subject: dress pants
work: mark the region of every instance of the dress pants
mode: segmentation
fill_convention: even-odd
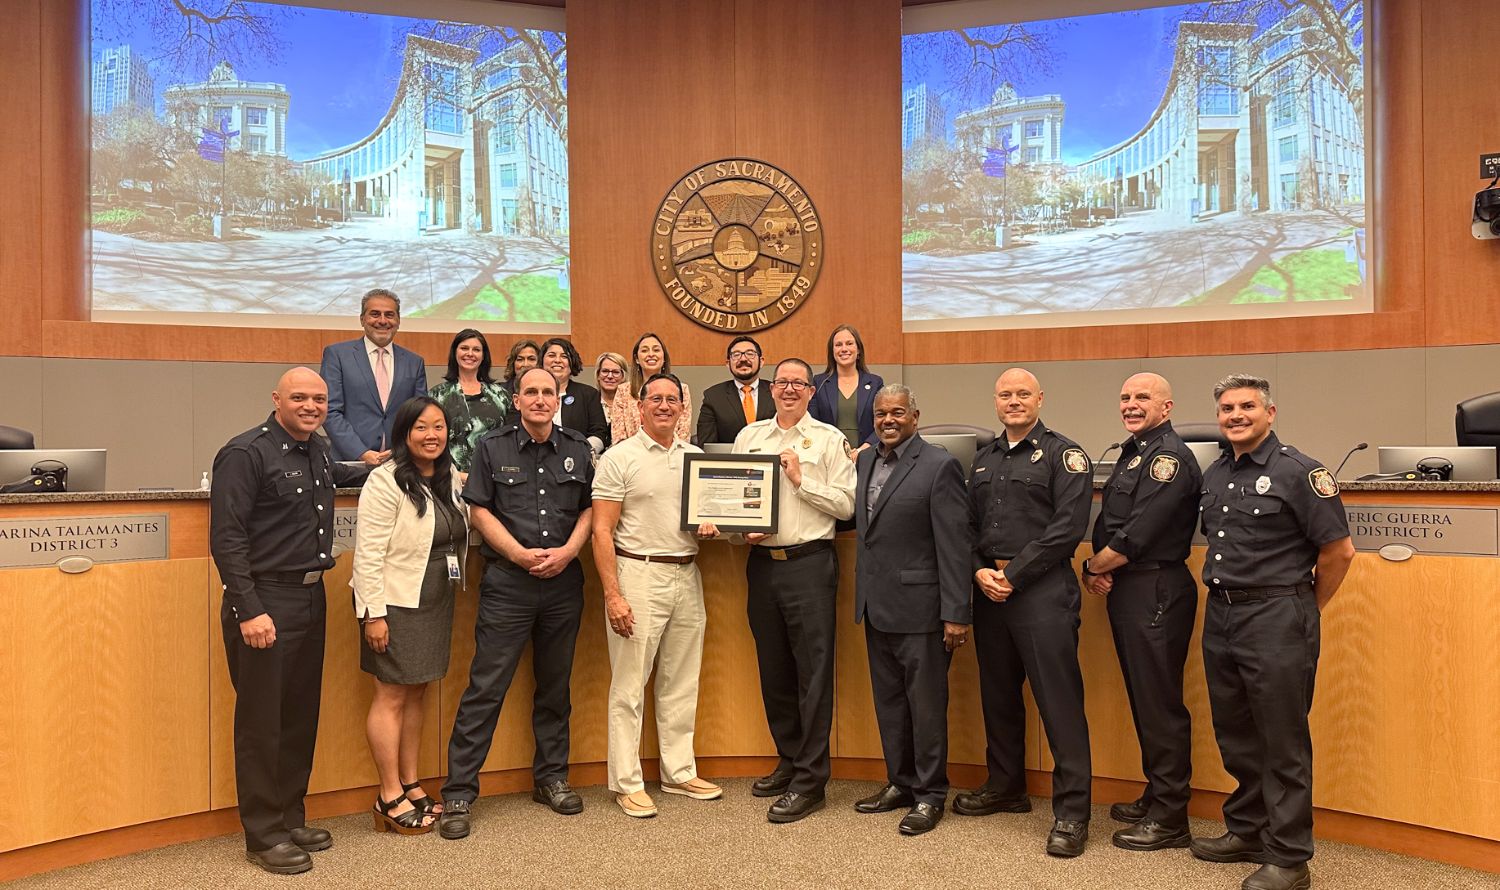
[[[1010,797],[1026,795],[1024,681],[1029,680],[1055,762],[1053,774],[1053,812],[1057,820],[1087,821],[1090,817],[1091,787],[1091,756],[1081,674],[1077,658],[1080,588],[1069,564],[1062,563],[1000,604],[977,592],[974,598],[974,638],[980,673],[981,698],[987,741],[988,786]]]
[[[1313,856],[1312,749],[1307,717],[1312,704],[1320,642],[1320,615],[1310,586],[1302,593],[1231,603],[1211,592],[1205,614],[1203,653],[1215,733],[1225,767],[1238,783],[1223,807],[1226,826],[1236,836],[1261,840],[1269,864],[1287,867],[1308,861]]]
[[[834,547],[790,560],[774,560],[764,548],[752,547],[747,566],[749,624],[755,640],[763,703],[781,766],[793,768],[789,791],[821,796],[830,776],[830,733],[832,723],[835,625],[838,566]]]
[[[239,813],[248,850],[259,852],[290,840],[290,830],[305,826],[304,800],[312,766],[319,715],[326,626],[326,600],[322,581],[309,585],[255,581],[255,590],[275,626],[276,641],[266,650],[246,646],[237,619],[227,602],[220,611],[230,679],[236,691],[234,718],[235,765]]]
[[[1189,712],[1183,702],[1183,671],[1196,618],[1197,585],[1184,563],[1174,563],[1158,568],[1134,570],[1127,566],[1115,572],[1107,603],[1111,629],[1142,754],[1142,767],[1146,780],[1147,819],[1175,827],[1186,827],[1191,775],[1191,728]]]
[[[876,628],[867,613],[864,623],[875,708],[889,784],[911,791],[916,801],[943,808],[949,788],[946,766],[948,747],[947,718],[948,692],[947,673],[952,654],[945,650],[942,631],[922,633],[886,633]]]
[[[532,716],[535,749],[532,772],[537,786],[567,778],[569,756],[570,680],[583,603],[583,570],[576,559],[554,578],[539,579],[508,562],[491,559],[481,582],[475,633],[475,648],[468,684],[458,707],[448,751],[448,775],[442,791],[444,799],[472,801],[478,797],[480,771],[489,753],[501,708],[527,641],[531,641],[535,682]]]
[[[632,611],[634,624],[631,637],[623,638],[605,624],[611,671],[608,699],[607,786],[616,793],[631,794],[644,789],[640,753],[646,685],[655,666],[655,711],[658,735],[660,781],[681,784],[697,777],[694,740],[702,652],[706,621],[700,574],[696,564],[650,563],[618,556],[617,571],[620,592]]]

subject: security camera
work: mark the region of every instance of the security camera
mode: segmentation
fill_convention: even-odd
[[[1500,239],[1500,188],[1492,182],[1491,186],[1479,191],[1475,197],[1472,221],[1472,233],[1475,238],[1483,240]]]

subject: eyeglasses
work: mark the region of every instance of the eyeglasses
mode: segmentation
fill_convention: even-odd
[[[790,389],[795,392],[799,392],[805,389],[811,388],[811,383],[802,380],[777,378],[771,382],[771,387],[779,389]]]
[[[624,372],[617,369],[601,369],[597,372],[597,376],[601,378],[624,378]]]
[[[645,398],[644,401],[649,404],[657,406],[664,404],[671,406],[677,406],[681,404],[681,399],[676,396],[671,396],[653,395]]]
[[[729,353],[729,358],[732,360],[746,359],[759,357],[760,353],[754,350],[740,350]]]

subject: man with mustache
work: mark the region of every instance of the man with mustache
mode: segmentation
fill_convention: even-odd
[[[976,791],[955,796],[954,811],[971,817],[999,812],[1028,812],[1032,806],[1026,792],[1024,681],[1030,682],[1054,759],[1053,798],[1054,825],[1046,843],[1047,854],[1063,857],[1079,856],[1085,848],[1090,814],[1091,756],[1080,666],[1077,658],[1080,592],[1070,561],[1087,528],[1092,496],[1091,462],[1079,445],[1045,426],[1038,417],[1044,394],[1036,377],[1022,368],[1010,368],[997,379],[994,391],[995,407],[1005,431],[975,456],[969,484],[970,521],[975,531],[974,580],[981,595],[974,601],[974,631],[987,740],[988,782]]]
[[[234,747],[238,805],[249,861],[272,873],[293,874],[313,868],[310,853],[333,845],[328,830],[306,827],[304,803],[317,735],[325,638],[326,602],[322,573],[333,568],[334,500],[337,486],[362,482],[369,468],[351,469],[331,459],[328,445],[315,432],[327,417],[328,395],[324,382],[314,371],[301,366],[285,372],[272,395],[275,410],[265,422],[231,439],[214,457],[209,546],[224,588],[220,619],[231,681],[235,687]]]
[[[360,321],[365,333],[363,338],[329,345],[324,349],[320,372],[328,387],[328,407],[325,428],[337,461],[362,461],[373,468],[389,458],[391,430],[396,409],[409,398],[427,393],[425,364],[420,356],[393,343],[400,324],[400,300],[393,291],[376,287],[362,296]]]
[[[1217,838],[1194,838],[1190,844],[1195,857],[1218,862],[1259,862],[1263,866],[1243,881],[1242,890],[1306,890],[1312,882],[1307,863],[1313,855],[1312,749],[1308,723],[1320,646],[1320,615],[1344,579],[1355,553],[1334,475],[1313,459],[1282,443],[1271,429],[1276,413],[1268,380],[1238,373],[1222,379],[1214,388],[1219,426],[1231,448],[1205,471],[1199,508],[1208,545],[1201,578],[1208,589],[1202,641],[1205,671],[1215,732],[1225,768],[1238,782],[1222,808],[1228,832]]]
[[[1173,429],[1169,418],[1174,404],[1169,382],[1153,372],[1132,375],[1121,388],[1119,410],[1128,436],[1102,494],[1101,511],[1092,531],[1093,557],[1083,563],[1084,584],[1091,594],[1107,597],[1110,623],[1140,746],[1147,787],[1140,800],[1111,806],[1112,818],[1134,824],[1113,834],[1114,846],[1141,851],[1187,847],[1191,767],[1190,715],[1182,700],[1183,670],[1196,617],[1197,587],[1185,563],[1197,520],[1202,478],[1195,456]]]
[[[712,443],[732,443],[740,431],[748,424],[773,417],[775,409],[769,382],[759,377],[762,364],[762,347],[751,337],[742,335],[733,339],[727,348],[726,363],[733,377],[705,390],[697,424],[697,442],[700,446]]]

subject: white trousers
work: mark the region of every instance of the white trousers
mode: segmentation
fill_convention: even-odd
[[[653,563],[617,557],[619,588],[634,616],[633,634],[627,640],[606,627],[611,674],[608,702],[608,787],[616,793],[629,794],[644,789],[640,758],[645,688],[655,666],[655,712],[658,732],[661,780],[680,784],[697,776],[693,743],[703,642],[706,622],[700,575],[696,564]]]

